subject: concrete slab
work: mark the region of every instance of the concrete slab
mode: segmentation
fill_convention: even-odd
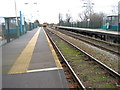
[[[96,33],[94,32],[98,33],[111,35],[116,36],[120,35],[120,33],[116,31],[112,31],[100,29],[95,29],[83,28],[70,27],[61,26],[57,26],[58,28],[71,29],[77,30],[80,31],[92,32]]]
[[[52,70],[50,71],[35,72],[31,73],[18,74],[16,75],[17,74],[13,75],[3,75],[3,88],[68,88],[66,80],[64,74],[63,70]]]
[[[65,76],[63,69],[59,68],[59,70],[56,64],[50,48],[44,32],[41,28],[40,33],[38,37],[37,42],[35,46],[34,52],[33,52],[30,64],[27,65],[29,65],[28,72],[16,74],[7,74],[8,72],[15,62],[17,58],[21,53],[24,49],[28,43],[37,31],[38,29],[35,30],[30,32],[29,32],[26,34],[20,37],[20,38],[13,41],[3,46],[3,56],[2,63],[3,71],[2,78],[3,76],[2,82],[3,88],[68,88],[67,82]],[[33,72],[34,70],[39,70],[34,72]]]
[[[43,30],[41,28],[40,33],[40,34],[37,41],[34,51],[31,61],[29,66],[29,70],[40,69],[45,68],[56,67],[56,65],[54,59],[50,50],[50,48],[47,40]]]
[[[2,46],[2,65],[3,69],[2,67],[2,73],[6,74],[5,73],[7,74],[9,70],[17,58],[21,52],[25,47],[27,44],[31,39],[38,29],[37,27],[37,29],[30,31],[27,32],[27,34],[25,34],[19,38],[14,40],[9,43],[6,44]],[[8,68],[3,68],[6,67]]]

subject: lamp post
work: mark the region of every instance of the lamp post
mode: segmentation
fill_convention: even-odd
[[[120,32],[120,0],[118,3],[118,32]]]
[[[90,25],[90,19],[87,19],[88,25],[88,29]]]
[[[20,35],[19,30],[18,20],[17,15],[17,11],[16,0],[14,0],[15,8],[16,19],[16,23],[17,35],[18,39]]]
[[[31,4],[31,5],[37,5],[38,3],[35,2],[34,3],[24,3],[25,5]],[[31,16],[31,23],[33,18],[33,16],[32,13],[31,13],[30,17]],[[31,10],[32,10],[32,7],[31,7]],[[31,11],[32,12],[32,11]]]

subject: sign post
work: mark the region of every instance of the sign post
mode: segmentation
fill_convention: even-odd
[[[118,3],[118,31],[120,31],[120,0]]]

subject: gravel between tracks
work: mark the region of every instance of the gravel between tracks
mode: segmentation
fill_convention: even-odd
[[[48,28],[48,29],[61,37],[67,40],[77,46],[81,49],[88,53],[89,54],[102,62],[107,65],[111,68],[118,72],[118,61],[120,57],[105,51],[95,47],[82,41],[78,40],[66,35],[59,32],[55,30]]]

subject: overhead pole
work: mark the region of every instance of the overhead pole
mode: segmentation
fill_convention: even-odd
[[[30,9],[31,7],[31,12],[30,17],[31,15],[31,19],[30,22],[31,20],[30,25],[30,30],[34,29],[33,28],[33,24],[32,26],[33,21],[33,17],[32,10],[32,5],[37,5],[39,3],[35,2],[34,3],[23,3],[26,5],[30,5],[31,4]]]

